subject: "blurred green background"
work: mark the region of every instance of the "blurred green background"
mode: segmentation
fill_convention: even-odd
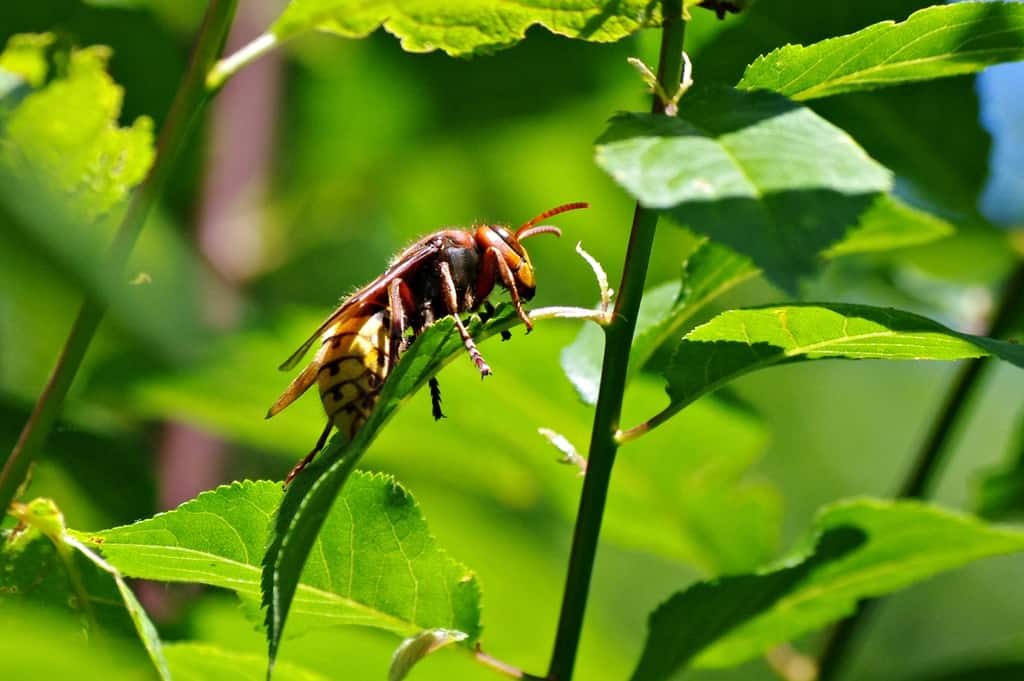
[[[405,53],[382,31],[361,42],[311,35],[260,61],[228,84],[184,155],[167,196],[146,227],[126,276],[149,275],[103,326],[26,496],[52,495],[76,530],[100,529],[154,514],[217,484],[244,477],[280,479],[323,428],[320,404],[311,396],[270,422],[262,415],[291,378],[275,370],[341,298],[382,271],[391,255],[424,232],[485,221],[517,224],[560,202],[589,200],[591,210],[557,217],[563,239],[537,239],[530,246],[539,281],[535,305],[596,303],[594,276],[572,248],[580,240],[618,281],[633,205],[592,162],[592,144],[613,111],[647,109],[648,97],[626,57],[656,63],[656,31],[605,46],[569,41],[535,28],[515,48],[469,60]],[[580,679],[626,679],[641,646],[646,615],[662,600],[697,577],[752,568],[778,555],[807,527],[817,507],[843,496],[893,494],[930,424],[956,366],[935,364],[819,362],[767,371],[741,380],[725,399],[709,398],[620,454],[580,657]],[[456,361],[440,375],[448,419],[433,424],[425,393],[404,408],[367,453],[363,466],[392,473],[414,493],[441,544],[478,573],[484,592],[485,649],[532,672],[545,668],[554,634],[580,478],[535,431],[553,427],[585,451],[591,416],[561,372],[558,358],[579,327],[561,320],[482,348],[496,375],[481,383],[469,361]],[[835,262],[805,289],[810,299],[854,301],[912,309],[966,331],[978,329],[1013,258],[1003,233],[974,208],[989,173],[989,136],[981,126],[973,78],[959,78],[825,101],[814,105],[898,173],[901,193],[958,224],[959,235],[928,247]],[[1020,652],[1024,591],[1009,588],[1024,566],[1021,557],[989,561],[910,589],[886,602],[859,647],[846,679],[920,678],[985,656]],[[112,45],[111,75],[125,88],[123,124],[150,115],[159,127],[185,64],[202,2],[139,2],[127,9],[60,0],[0,4],[0,38],[51,29],[78,45]],[[9,215],[0,210],[0,448],[9,451],[63,341],[88,279]],[[786,41],[806,43],[907,14],[926,3],[875,0],[841,4],[762,0],[749,15],[718,22],[710,12],[696,12],[685,41],[697,80],[737,81],[746,62]],[[1021,411],[1020,378],[1012,368],[993,367],[956,436],[937,500],[971,510],[980,471],[1001,461]],[[260,655],[264,639],[227,594],[143,584],[142,594],[167,640],[195,640]],[[319,632],[284,642],[282,659],[332,678],[383,678],[396,640],[381,633],[349,629]],[[695,240],[663,222],[648,280],[651,286],[674,278]],[[445,650],[414,671],[417,679],[498,678],[462,654]],[[624,421],[629,426],[665,402],[656,370],[629,388]],[[244,0],[231,41],[237,47],[264,30],[281,3]],[[729,295],[727,306],[783,301],[783,294],[758,280]],[[761,662],[728,672],[689,672],[692,679],[772,679]],[[10,635],[0,645],[12,650],[29,645]]]

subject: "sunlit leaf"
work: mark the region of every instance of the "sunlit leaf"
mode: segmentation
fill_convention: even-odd
[[[806,304],[729,311],[698,327],[684,337],[665,372],[673,412],[704,394],[743,374],[773,365],[818,359],[841,358],[850,359],[955,360],[993,355],[1024,368],[1024,347],[1012,343],[956,332],[923,317],[896,310],[844,304],[816,305]]]
[[[129,286],[130,276],[109,265],[108,253],[112,236],[133,189],[144,179],[154,159],[153,122],[141,116],[125,127],[119,123],[125,93],[106,71],[112,50],[102,45],[80,49],[64,48],[61,60],[48,58],[53,36],[32,34],[12,37],[0,59],[37,87],[21,97],[0,124],[0,248],[27,251],[52,265],[67,283],[108,304],[113,321],[141,339],[157,354],[178,359],[201,347],[196,295],[201,277],[199,268],[172,229],[144,237],[144,246],[155,245],[160,254],[142,252],[131,263],[146,270],[148,284]],[[59,69],[51,61],[63,63]]]
[[[408,636],[425,628],[444,627],[470,632],[475,638],[479,632],[479,589],[471,572],[445,554],[435,543],[416,504],[408,492],[387,476],[356,473],[322,520],[326,529],[315,541],[312,560],[302,569],[301,580],[293,587],[295,612],[305,627],[349,624],[376,627]],[[176,509],[127,526],[81,536],[98,547],[109,561],[129,576],[164,581],[201,583],[233,590],[251,606],[259,601],[261,560],[271,519],[282,498],[280,483],[246,481],[204,493]]]
[[[561,367],[582,401],[588,404],[596,404],[599,393],[605,335],[603,329],[588,324],[581,327],[578,335],[571,344],[563,348],[560,354]],[[670,283],[661,288],[656,292],[646,292],[640,305],[649,300],[659,300],[667,296],[671,296],[678,291],[678,284]]]
[[[774,282],[794,291],[800,278],[815,271],[821,252],[841,239],[892,185],[891,173],[866,155],[849,136],[811,111],[775,94],[708,87],[689,92],[681,101],[679,118],[648,114],[618,114],[597,142],[597,163],[645,207],[665,211],[673,220],[749,256]]]
[[[1024,60],[1024,4],[1006,2],[962,2],[922,9],[902,22],[881,22],[852,34],[830,39],[808,46],[787,45],[759,58],[748,67],[738,87],[746,89],[770,89],[797,100],[801,100],[916,81],[977,72],[992,64]]]
[[[809,540],[789,558],[757,574],[731,576],[696,584],[670,598],[652,614],[648,640],[632,681],[664,680],[690,663],[704,667],[734,666],[775,646],[851,613],[860,599],[879,596],[980,559],[1024,550],[1024,532],[989,526],[972,517],[909,501],[851,500],[826,507],[817,518],[812,535],[819,538]]]
[[[439,0],[432,2],[408,0],[379,0],[375,2],[358,2],[354,0],[292,0],[284,12],[271,28],[271,33],[282,40],[313,29],[350,37],[362,37],[381,27],[399,38],[404,49],[415,53],[440,49],[451,55],[465,55],[509,46],[523,39],[529,26],[540,25],[555,33],[589,41],[608,42],[620,39],[643,27],[658,25],[660,21],[659,4],[643,0],[626,0],[610,5],[606,2],[594,0],[524,0],[515,4],[496,0]],[[697,0],[685,0],[688,5],[696,4]]]
[[[11,37],[0,56],[0,68],[9,75],[17,77],[32,88],[37,88],[43,85],[47,77],[50,68],[46,56],[47,52],[55,42],[55,37],[51,34],[18,34]]]
[[[105,72],[110,50],[100,45],[71,52],[66,74],[25,98],[6,120],[0,139],[0,169],[23,183],[42,182],[57,193],[55,197],[73,203],[83,221],[92,222],[122,202],[131,188],[143,179],[154,158],[152,120],[139,117],[130,127],[122,128],[118,123],[124,93]],[[8,48],[26,68],[21,74],[32,82],[38,79],[39,56],[32,62],[28,43],[40,54],[45,47],[35,36],[15,36]],[[0,55],[0,63],[12,64],[15,58]],[[9,201],[17,198],[8,194]]]

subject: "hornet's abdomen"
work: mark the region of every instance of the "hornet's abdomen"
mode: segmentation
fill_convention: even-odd
[[[383,311],[368,316],[360,317],[343,317],[325,330],[317,360],[319,367],[317,382],[324,409],[329,419],[341,433],[351,440],[355,434],[366,422],[379,397],[382,385],[391,368],[388,364],[389,352],[389,331]]]

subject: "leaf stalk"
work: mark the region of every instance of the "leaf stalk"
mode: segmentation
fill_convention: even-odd
[[[241,69],[280,45],[281,41],[275,34],[269,32],[262,34],[233,53],[215,63],[206,76],[206,90],[211,94],[220,90],[232,76],[236,74]]]

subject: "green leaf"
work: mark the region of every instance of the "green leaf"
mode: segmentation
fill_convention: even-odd
[[[979,485],[976,505],[979,515],[992,520],[1012,518],[1024,515],[1024,418],[1020,418],[1016,431],[1009,445],[1008,460],[1005,464],[993,470],[986,472]]]
[[[688,93],[680,105],[681,119],[649,114],[617,114],[597,143],[597,163],[645,207],[664,211],[675,221],[749,256],[772,280],[793,291],[800,277],[815,272],[820,252],[841,239],[892,185],[891,173],[866,155],[848,135],[807,109],[771,92],[744,92],[725,88],[704,88]]]
[[[91,222],[108,213],[125,199],[129,190],[144,178],[154,158],[152,120],[139,117],[129,128],[117,125],[124,94],[105,71],[111,54],[109,48],[96,46],[71,51],[66,76],[54,80],[40,90],[26,97],[7,119],[0,137],[0,169],[20,183],[41,183],[59,199],[76,207],[82,220]],[[39,79],[38,67],[47,43],[38,36],[15,36],[0,59],[0,63],[28,63],[33,47],[37,60],[19,73],[31,82]],[[5,192],[11,200],[18,196]]]
[[[270,543],[263,559],[262,590],[266,616],[270,663],[273,667],[285,623],[301,573],[320,533],[327,511],[333,504],[366,449],[399,406],[421,387],[447,362],[465,352],[453,320],[445,317],[429,328],[417,338],[385,382],[378,402],[368,420],[351,441],[346,443],[339,437],[333,438],[326,448],[289,486],[275,517]],[[494,316],[484,325],[474,318],[468,328],[475,338],[482,339],[517,324],[518,320],[511,305],[504,304],[498,307]],[[436,627],[456,629],[469,634],[468,642],[474,642],[479,632],[479,623],[433,622],[417,622],[417,630]],[[466,598],[475,604],[476,586],[468,575],[464,575],[472,593]]]
[[[1012,343],[955,332],[931,320],[903,311],[848,304],[813,305],[806,304],[727,311],[684,336],[665,372],[671,404],[669,411],[673,413],[703,395],[746,373],[778,364],[818,359],[837,358],[853,359],[954,360],[993,355],[1024,368],[1024,347]]]
[[[56,42],[55,36],[51,34],[18,34],[10,37],[4,50],[0,55],[0,69],[18,78],[33,88],[41,87],[46,80],[50,68],[47,58],[47,52]]]
[[[915,196],[926,196],[929,203],[947,208],[950,215],[968,216],[977,211],[978,194],[988,175],[989,137],[981,128],[973,77],[960,77],[909,84],[901,87],[851,93],[847,96],[814,100],[814,110],[850,134],[871,156],[896,173]],[[809,6],[805,0],[774,0],[759,4],[740,22],[734,22],[729,31],[722,31],[698,53],[690,53],[699,66],[698,74],[702,80],[737,83],[746,67],[758,57],[788,43],[809,45],[829,38],[855,32],[880,21],[904,18],[923,7],[945,4],[918,0],[871,0],[867,2],[821,3]]]
[[[172,582],[193,582],[234,590],[241,596],[258,596],[258,565],[265,543],[269,520],[281,497],[280,487],[273,483],[244,481],[204,493],[172,510],[135,523],[94,533],[78,533],[81,540],[98,548],[106,559],[129,577]]]
[[[161,679],[169,681],[170,677],[158,632],[121,574],[66,530],[62,513],[51,499],[36,499],[26,504],[14,504],[11,512],[19,521],[19,529],[7,532],[0,550],[0,593],[18,596],[21,601],[63,610],[69,606],[80,614],[97,637],[101,629],[124,629],[123,615],[127,614]]]
[[[842,240],[822,252],[823,257],[832,258],[860,253],[887,251],[925,244],[952,236],[957,231],[950,223],[935,216],[904,203],[891,194],[879,197],[861,217],[858,225],[851,229]]]
[[[175,681],[216,681],[222,679],[230,679],[240,681],[264,681],[266,676],[266,661],[263,655],[234,651],[203,643],[185,642],[165,645],[165,652]],[[327,681],[327,677],[284,661],[276,670],[276,681]]]
[[[784,562],[783,566],[761,573],[721,577],[712,581],[700,582],[672,596],[649,616],[648,639],[631,681],[651,681],[670,678],[678,670],[684,668],[695,655],[739,626],[776,606],[781,599],[816,570],[849,554],[863,544],[866,538],[859,530],[849,527],[837,527],[824,532],[809,555],[797,555]]]
[[[760,274],[761,270],[746,257],[721,244],[706,240],[683,262],[682,283],[670,282],[646,291],[642,300],[630,356],[629,374],[631,378],[649,361],[659,347],[679,334],[707,304],[738,285]],[[954,234],[954,228],[945,221],[906,205],[890,195],[880,197],[861,217],[860,223],[841,241],[822,253],[828,258],[874,251],[882,251],[923,244]],[[576,340],[562,351],[562,367],[584,402],[596,405],[603,352],[603,336],[599,328],[587,325],[582,327]]]
[[[798,100],[802,100],[911,82],[977,72],[992,64],[1024,60],[1024,4],[1006,2],[961,2],[919,10],[902,23],[889,21],[877,23],[853,34],[830,39],[808,46],[787,45],[759,58],[748,66],[738,87],[745,89],[769,89]]]
[[[124,93],[105,70],[112,51],[104,46],[65,50],[59,59],[51,56],[52,35],[15,35],[0,58],[38,88],[19,98],[0,126],[0,249],[40,257],[48,264],[52,263],[69,285],[109,304],[112,320],[160,355],[176,359],[199,348],[204,329],[198,318],[198,283],[202,270],[175,231],[167,228],[143,237],[130,267],[144,270],[152,283],[138,286],[125,285],[139,270],[129,275],[109,267],[109,243],[132,190],[145,178],[154,158],[152,120],[142,116],[125,128],[119,124]]]
[[[350,0],[292,0],[271,28],[271,33],[279,39],[286,39],[313,29],[353,38],[363,37],[381,27],[400,39],[403,49],[413,52],[426,52],[440,49],[453,56],[493,51],[520,42],[531,25],[540,25],[557,34],[597,42],[614,42],[640,29],[660,24],[659,5],[648,0],[624,0],[611,4],[595,0],[523,0],[513,3],[496,0],[448,0],[444,2],[426,2],[411,0],[380,0],[373,2]],[[695,4],[695,0],[687,0],[687,4]]]
[[[815,521],[815,529],[819,534],[840,527],[856,528],[867,536],[866,543],[848,555],[815,569],[770,610],[744,624],[701,654],[695,661],[697,666],[708,667],[730,666],[758,655],[775,644],[789,640],[852,613],[858,601],[891,593],[928,578],[985,558],[1024,551],[1024,531],[985,524],[973,517],[918,502],[863,499],[838,502],[824,508]]]
[[[170,681],[172,677],[165,658],[159,633],[130,587],[119,572],[87,547],[72,538],[66,537],[65,541],[72,546],[113,579],[119,594],[141,640],[161,679]]]
[[[388,674],[388,681],[401,681],[406,678],[413,666],[428,655],[445,646],[465,640],[467,636],[464,632],[442,629],[430,629],[422,632],[403,641],[394,653]]]
[[[314,558],[302,569],[301,578],[292,588],[296,614],[305,627],[351,624],[380,628],[408,636],[425,628],[446,627],[467,632],[475,639],[479,633],[479,591],[474,575],[437,547],[413,498],[390,477],[355,472],[343,493],[320,519],[325,529],[312,546]],[[233,590],[249,605],[257,604],[260,591],[260,564],[271,519],[283,497],[279,483],[246,481],[203,493],[176,509],[133,524],[81,536],[101,549],[105,558],[129,576],[162,581],[201,583]]]
[[[782,642],[788,641],[851,613],[859,600],[883,595],[982,558],[1024,551],[1024,532],[989,526],[972,517],[916,502],[863,499],[840,502],[824,508],[815,521],[811,538],[788,558],[760,573],[725,577],[696,584],[670,598],[651,615],[648,640],[632,681],[649,681],[668,678],[692,660],[697,667],[732,667]],[[817,544],[813,552],[805,548]]]

